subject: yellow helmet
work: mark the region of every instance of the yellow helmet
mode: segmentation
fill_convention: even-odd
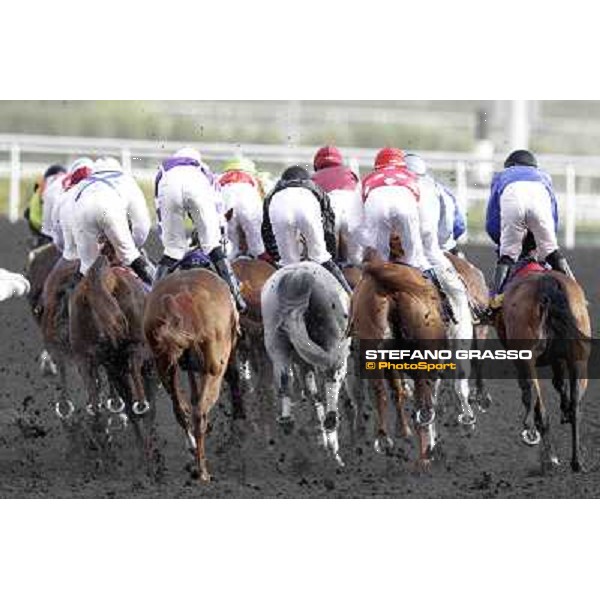
[[[236,157],[226,162],[223,166],[222,170],[223,172],[232,171],[242,171],[248,173],[252,175],[256,175],[257,170],[254,161],[245,157]]]

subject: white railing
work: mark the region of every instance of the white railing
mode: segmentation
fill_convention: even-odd
[[[40,174],[51,160],[67,162],[81,155],[117,155],[125,167],[141,180],[150,180],[156,172],[156,163],[182,146],[191,145],[199,150],[205,160],[218,168],[220,162],[242,152],[260,164],[279,166],[296,163],[311,165],[315,147],[259,144],[237,144],[66,137],[0,134],[0,177],[9,177],[9,219],[15,222],[19,217],[21,178]],[[539,162],[553,176],[564,180],[564,187],[558,189],[561,215],[563,242],[569,249],[576,245],[576,228],[578,222],[597,224],[600,233],[600,199],[592,194],[578,194],[576,184],[578,178],[600,178],[600,156],[569,156],[548,154],[539,156]],[[486,202],[489,189],[489,175],[494,167],[500,167],[504,157],[483,158],[472,153],[423,151],[422,155],[428,162],[432,170],[451,179],[461,206],[467,211],[479,208]],[[342,148],[343,154],[359,167],[365,169],[371,166],[377,150],[366,148]]]

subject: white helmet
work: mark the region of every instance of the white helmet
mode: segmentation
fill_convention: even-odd
[[[202,162],[201,155],[199,151],[191,147],[184,147],[176,152],[173,157],[180,158],[189,158],[195,160],[200,163]]]
[[[416,175],[421,177],[427,174],[427,165],[425,161],[422,157],[417,154],[413,153],[405,153],[405,159],[408,169]]]
[[[120,163],[116,158],[108,156],[109,157],[101,157],[96,160],[94,164],[94,172],[107,171],[117,171],[121,172],[123,169]]]
[[[88,168],[92,170],[95,168],[94,162],[91,158],[87,157],[79,157],[71,163],[68,169],[68,174],[71,175],[76,171],[82,168]]]

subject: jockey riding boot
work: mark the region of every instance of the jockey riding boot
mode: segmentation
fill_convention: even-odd
[[[332,259],[330,259],[321,265],[332,274],[339,282],[347,293],[350,295],[352,294],[352,290],[340,268],[337,265]]]
[[[178,261],[166,255],[163,255],[158,264],[154,280],[155,283],[159,281],[163,278],[168,274],[170,270]]]
[[[559,249],[557,249],[546,257],[546,261],[552,268],[552,269],[562,273],[575,281],[575,278],[573,273],[565,257],[564,257]]]
[[[446,322],[452,322],[456,324],[458,322],[454,313],[454,311],[447,295],[443,288],[441,283],[434,269],[430,268],[423,271],[423,275],[431,281],[435,286],[440,296],[443,313],[443,317]]]
[[[239,283],[235,274],[221,246],[217,246],[209,253],[209,257],[214,265],[217,273],[228,285],[235,301],[238,310],[241,315],[247,313],[248,309],[247,305],[241,293]]]
[[[131,269],[138,275],[143,282],[151,287],[155,276],[155,269],[144,255],[141,255],[133,261],[130,265]]]
[[[491,291],[490,308],[492,311],[501,308],[503,297],[503,289],[508,279],[513,261],[510,257],[503,255],[497,262]]]

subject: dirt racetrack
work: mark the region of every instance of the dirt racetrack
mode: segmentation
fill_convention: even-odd
[[[243,441],[232,442],[228,417],[229,405],[226,391],[212,414],[213,427],[206,450],[214,479],[208,486],[192,481],[185,467],[188,458],[182,434],[172,414],[170,401],[163,392],[157,410],[157,439],[162,460],[157,477],[149,477],[140,463],[130,431],[116,432],[113,456],[100,461],[69,442],[53,410],[55,382],[40,375],[36,364],[42,341],[24,300],[15,298],[0,304],[0,497],[84,498],[89,497],[237,497],[265,498],[402,497],[412,498],[467,497],[487,498],[508,497],[596,497],[600,495],[600,384],[592,380],[583,406],[583,442],[586,473],[574,475],[570,469],[570,433],[568,427],[559,423],[558,402],[553,392],[550,408],[554,440],[561,463],[556,472],[542,477],[539,466],[539,450],[526,447],[520,441],[522,406],[516,381],[489,381],[494,404],[486,414],[479,414],[476,429],[468,434],[455,425],[450,411],[441,420],[441,456],[428,474],[418,474],[414,469],[415,447],[398,440],[391,456],[376,455],[372,449],[372,421],[368,423],[369,438],[353,447],[342,423],[341,450],[347,465],[342,471],[332,466],[313,444],[313,435],[298,433],[289,439],[275,430],[268,441],[246,425]],[[600,317],[598,269],[600,249],[583,249],[570,253],[572,268],[587,291],[594,332]],[[0,267],[22,271],[26,255],[27,228],[23,223],[12,225],[0,219]],[[467,256],[489,276],[494,256],[490,247],[467,247]],[[296,414],[308,415],[310,407],[299,405]],[[545,381],[544,390],[551,390],[550,382]],[[247,398],[249,406],[258,398]]]

